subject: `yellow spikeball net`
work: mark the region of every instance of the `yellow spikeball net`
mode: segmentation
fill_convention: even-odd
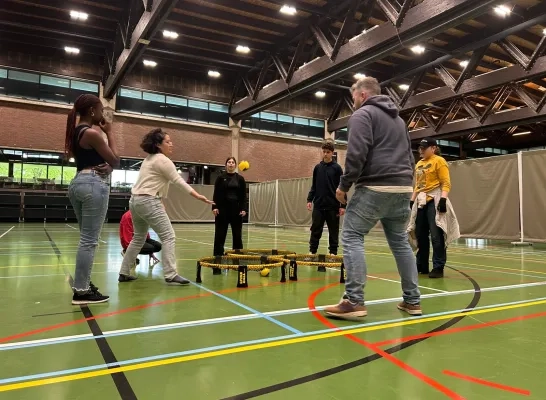
[[[241,250],[227,250],[224,256],[209,257],[205,257],[198,260],[197,265],[197,273],[196,282],[201,283],[201,272],[202,268],[211,268],[214,275],[221,275],[223,270],[238,270],[237,287],[248,287],[248,271],[259,271],[261,276],[266,277],[272,269],[281,268],[281,277],[280,282],[286,282],[286,272],[288,272],[288,280],[293,281],[298,281],[298,265],[317,266],[317,272],[326,272],[326,268],[339,270],[340,274],[340,283],[344,283],[346,278],[346,273],[343,262],[343,257],[335,255],[313,254],[298,254],[292,251],[287,250],[269,249],[245,249]]]
[[[238,167],[240,171],[245,171],[249,169],[250,167],[250,165],[248,161],[243,160],[239,163]]]
[[[261,271],[265,269],[270,270],[277,268],[281,268],[281,282],[285,282],[286,266],[289,262],[283,256],[263,255],[231,254],[227,254],[222,256],[205,257],[198,260],[197,265],[197,270],[196,283],[202,283],[201,272],[202,268],[212,268],[214,275],[220,275],[222,269],[226,270],[238,270],[237,287],[248,287],[248,271]]]

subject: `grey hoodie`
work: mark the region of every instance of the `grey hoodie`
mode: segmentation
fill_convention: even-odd
[[[348,122],[348,144],[345,162],[345,173],[341,178],[339,188],[347,192],[354,183],[356,187],[369,186],[412,186],[415,161],[413,156],[409,134],[405,122],[400,118],[397,107],[387,95],[371,96],[360,108],[353,113]]]

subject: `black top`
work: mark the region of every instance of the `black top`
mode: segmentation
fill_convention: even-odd
[[[216,179],[214,188],[213,201],[216,203],[212,206],[212,210],[217,209],[221,210],[231,203],[237,203],[240,211],[245,210],[246,200],[246,183],[243,177],[236,173],[230,173],[224,172]]]
[[[340,165],[334,161],[327,163],[323,161],[316,165],[313,171],[313,176],[312,185],[306,201],[314,203],[315,208],[323,210],[337,210],[340,208],[345,208],[346,205],[339,203],[336,198],[336,191],[339,185],[341,176],[343,175],[343,171]]]
[[[105,163],[104,158],[94,149],[85,149],[80,146],[79,143],[83,134],[86,130],[91,127],[88,125],[83,124],[77,126],[74,133],[75,139],[73,143],[73,151],[77,169],[78,172],[84,169],[94,167],[101,164]]]

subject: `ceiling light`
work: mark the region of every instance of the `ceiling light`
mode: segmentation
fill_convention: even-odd
[[[524,132],[515,133],[511,136],[516,136],[527,135],[531,133],[531,131],[526,131]]]
[[[319,98],[324,98],[326,95],[327,94],[323,91],[317,91],[315,94],[316,97]]]
[[[358,80],[362,79],[366,77],[366,75],[361,73],[357,73],[354,75],[354,79]]]
[[[88,16],[88,14],[83,12],[80,12],[72,10],[71,12],[70,10],[70,15],[72,19],[84,21],[87,20]]]
[[[245,54],[250,52],[250,48],[246,46],[239,45],[236,47],[236,51],[240,53],[244,53]]]
[[[504,5],[501,5],[494,8],[495,13],[499,15],[500,16],[505,17],[511,13],[511,9]]]
[[[405,84],[401,84],[400,86],[399,84],[399,88],[402,90],[407,90],[409,89],[409,85]]]
[[[209,70],[208,72],[208,76],[211,77],[216,78],[220,77],[220,73],[217,71]]]
[[[416,54],[423,54],[425,50],[425,48],[424,47],[420,45],[415,45],[417,46],[414,46],[410,49]]]
[[[71,157],[70,159],[69,157],[69,162],[75,162],[75,158]]]
[[[478,139],[472,141],[474,142],[478,142],[485,141],[488,139],[486,138],[481,138],[483,139]]]
[[[466,68],[468,66],[469,62],[470,61],[465,60],[463,61],[461,61],[460,64],[461,67]]]
[[[546,27],[543,31],[543,35],[546,35]]]
[[[297,11],[293,6],[283,5],[280,10],[280,12],[289,15],[294,15],[298,12]]]
[[[80,50],[78,48],[66,46],[64,49],[67,53],[74,54],[79,54]]]
[[[143,64],[148,67],[153,67],[157,66],[157,62],[149,60],[143,60]]]
[[[164,30],[163,32],[163,36],[167,38],[174,39],[178,38],[178,33],[172,31]]]

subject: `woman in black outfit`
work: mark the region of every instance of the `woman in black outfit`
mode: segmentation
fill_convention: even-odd
[[[229,157],[225,162],[226,170],[216,179],[213,199],[214,203],[212,210],[215,216],[215,225],[214,256],[224,255],[224,246],[228,229],[228,225],[231,225],[233,241],[233,249],[239,250],[243,248],[242,237],[242,232],[243,218],[246,214],[245,208],[246,198],[246,183],[243,177],[235,172],[237,163],[235,157]]]

